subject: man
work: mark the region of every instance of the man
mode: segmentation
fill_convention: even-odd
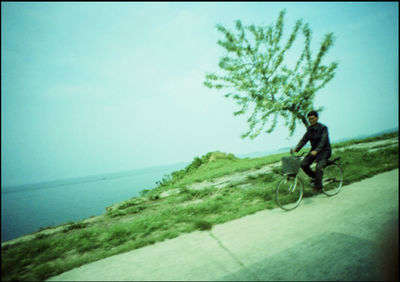
[[[304,158],[301,164],[302,169],[306,174],[312,178],[312,182],[314,182],[314,186],[313,188],[314,192],[320,192],[322,188],[322,182],[323,170],[328,160],[331,155],[331,147],[328,134],[328,128],[324,125],[318,122],[318,113],[312,110],[307,116],[310,125],[307,129],[307,131],[294,150],[297,153],[309,140],[311,144],[311,150],[309,154]],[[315,172],[311,170],[310,166],[315,160],[317,163]]]

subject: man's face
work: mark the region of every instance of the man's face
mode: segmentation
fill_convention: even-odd
[[[312,115],[308,117],[308,119],[310,123],[311,127],[312,126],[316,125],[318,121],[318,117]]]

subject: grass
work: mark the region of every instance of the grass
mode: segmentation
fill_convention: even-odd
[[[393,138],[398,137],[398,132],[391,132],[393,133],[388,133],[373,137],[370,137],[362,139],[355,139],[347,141],[341,142],[334,144],[332,144],[332,149],[344,147],[352,145],[366,143],[371,142],[384,140]]]
[[[280,179],[280,167],[276,167],[271,172],[247,177],[243,181],[233,182],[221,189],[211,185],[201,190],[189,189],[190,184],[207,180],[212,183],[212,179],[236,172],[251,171],[280,160],[286,153],[266,157],[239,159],[230,154],[214,152],[195,159],[189,166],[164,178],[155,189],[145,191],[138,197],[131,198],[107,210],[100,220],[89,222],[83,221],[65,224],[63,231],[50,234],[39,233],[30,241],[2,247],[2,281],[19,280],[43,280],[71,269],[106,257],[177,237],[181,234],[201,230],[210,230],[213,226],[264,210],[276,207],[273,195],[277,183]],[[378,151],[370,152],[366,149],[345,149],[350,145],[397,137],[399,132],[362,140],[355,140],[333,145],[333,148],[341,148],[345,150],[333,154],[341,157],[341,164],[345,173],[345,185],[398,167],[398,146],[380,147]],[[164,198],[159,194],[172,189],[177,189],[177,193]],[[306,189],[305,196],[311,196]]]

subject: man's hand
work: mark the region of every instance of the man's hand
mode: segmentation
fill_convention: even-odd
[[[311,151],[311,155],[314,156],[315,156],[319,153],[316,151]]]

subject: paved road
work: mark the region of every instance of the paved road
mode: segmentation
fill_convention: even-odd
[[[84,281],[127,280],[131,281],[160,280],[188,281],[193,280],[230,280],[234,281],[247,280],[259,281],[272,280],[333,280],[360,281],[389,279],[392,271],[398,267],[398,169],[344,187],[337,196],[329,197],[322,195],[305,199],[297,209],[290,212],[285,212],[279,209],[267,210],[223,224],[214,226],[211,231],[198,231],[136,250],[106,258],[80,267],[51,278],[50,281]]]

